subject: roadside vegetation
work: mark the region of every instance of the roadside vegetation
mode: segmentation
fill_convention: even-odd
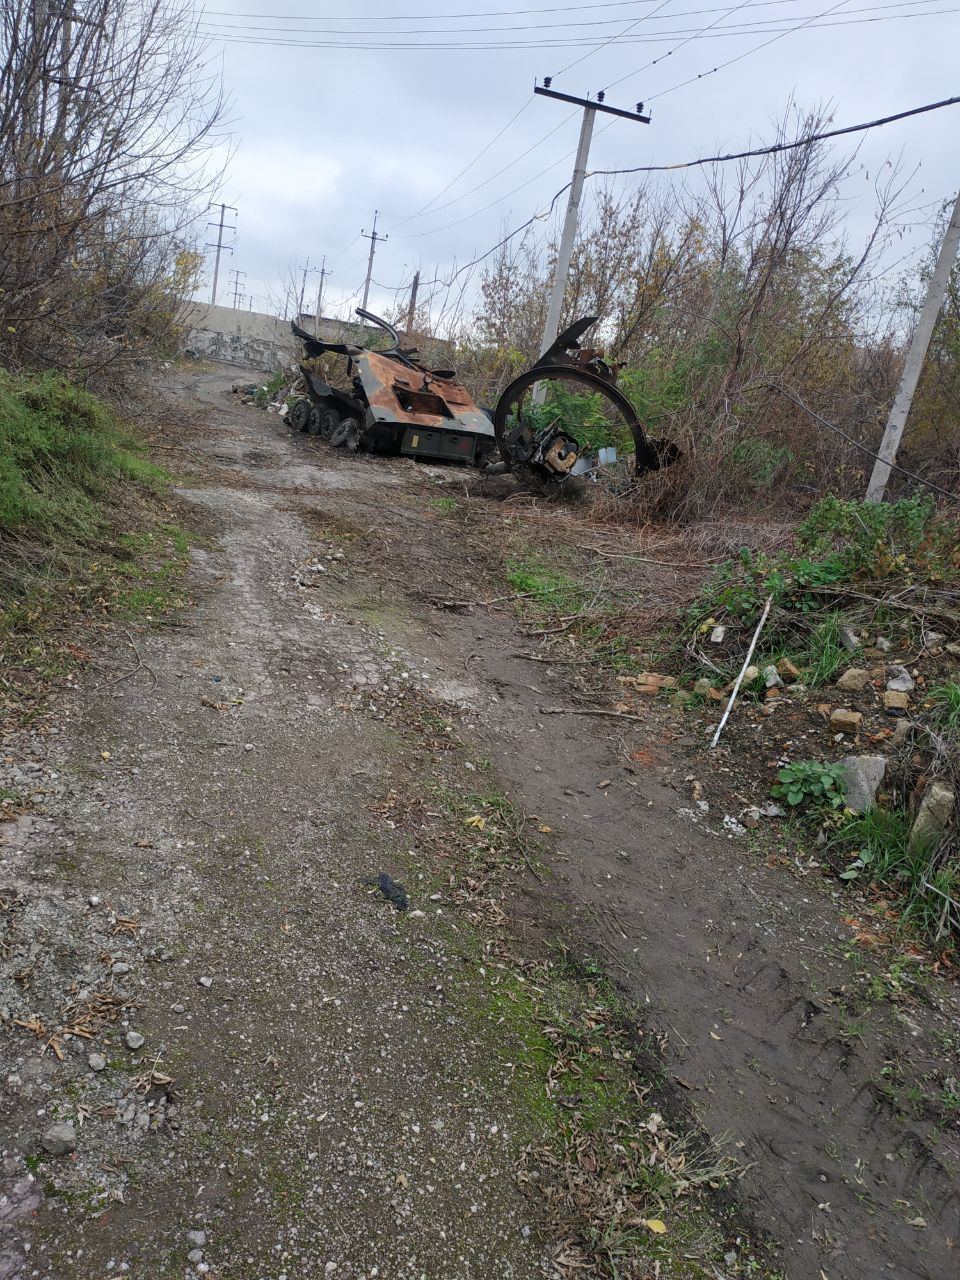
[[[714,728],[742,668],[746,672],[722,742],[741,782],[763,803],[780,805],[785,823],[779,836],[817,859],[834,882],[863,902],[887,930],[891,921],[942,954],[953,953],[960,938],[960,872],[956,840],[960,768],[960,646],[953,638],[960,629],[960,525],[950,509],[918,495],[878,506],[831,495],[816,503],[796,526],[776,527],[774,545],[747,545],[707,566],[695,548],[725,524],[691,525],[667,544],[614,526],[606,499],[582,507],[518,505],[507,521],[513,533],[503,552],[503,573],[537,661],[556,663],[580,695],[612,701],[611,712],[657,724],[660,705]],[[845,758],[861,754],[884,757],[883,779],[866,812],[850,809]],[[765,528],[731,519],[728,529],[755,536]],[[771,604],[748,665],[747,652],[768,600]],[[925,807],[939,815],[932,825],[920,819]],[[890,681],[906,691],[890,696]]]
[[[685,183],[677,172],[588,185],[562,311],[561,328],[586,315],[600,317],[582,345],[601,348],[648,432],[678,445],[681,461],[641,482],[633,508],[620,504],[617,517],[641,526],[653,519],[686,522],[748,511],[781,520],[799,518],[828,491],[847,499],[862,495],[902,366],[905,337],[916,317],[948,213],[942,209],[930,229],[929,257],[896,280],[887,266],[912,181],[893,161],[868,176],[857,157],[820,141],[772,155],[699,169]],[[493,404],[506,383],[538,358],[557,242],[539,219],[525,233],[505,242],[481,269],[479,301],[468,273],[459,292],[441,283],[421,291],[416,336],[435,334],[449,341],[452,360],[480,404]],[[954,430],[960,406],[960,268],[955,266],[904,438],[900,465],[953,493],[960,485]],[[590,447],[627,444],[625,432],[599,399],[570,384],[552,384],[551,400],[532,416],[569,428]],[[765,142],[792,144],[829,126],[830,109],[791,105]],[[846,212],[869,176],[874,182],[873,220],[856,241],[848,234]],[[900,496],[914,487],[908,478],[894,475],[891,492]]]
[[[158,617],[181,599],[178,581],[187,557],[188,541],[166,499],[169,476],[146,456],[146,450],[107,403],[53,372],[34,375],[0,373],[0,666],[0,709],[18,721],[35,715],[43,706],[45,691],[90,657],[85,647],[94,629],[107,619],[130,623]]]
[[[181,303],[192,292],[202,260],[194,245],[196,220],[218,175],[208,164],[211,147],[218,143],[225,106],[216,72],[202,72],[206,42],[188,3],[140,6],[128,0],[91,0],[78,22],[67,6],[6,5],[0,15],[0,45],[4,53],[0,85],[0,157],[5,180],[0,191],[0,517],[0,709],[33,713],[42,689],[86,656],[80,634],[108,614],[126,620],[154,616],[173,598],[175,569],[185,558],[184,536],[164,504],[165,472],[148,458],[139,439],[156,415],[148,382],[158,362],[179,352]]]

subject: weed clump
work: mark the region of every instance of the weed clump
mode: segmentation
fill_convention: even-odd
[[[938,512],[932,498],[910,497],[888,505],[843,500],[831,495],[818,502],[798,528],[794,548],[774,554],[742,549],[738,558],[722,564],[687,612],[687,623],[696,635],[723,621],[735,638],[743,632],[744,644],[726,650],[731,675],[738,667],[742,649],[766,599],[772,598],[771,619],[761,638],[756,661],[774,661],[788,656],[802,669],[808,687],[828,682],[849,656],[850,647],[843,639],[844,626],[867,618],[875,624],[893,614],[896,607],[883,599],[890,586],[925,585],[934,593],[939,585],[960,578],[960,525]]]

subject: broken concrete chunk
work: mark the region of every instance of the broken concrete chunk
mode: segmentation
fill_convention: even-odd
[[[909,849],[931,847],[937,843],[950,823],[955,803],[955,793],[951,787],[940,781],[935,780],[930,783],[923,795],[909,838]]]
[[[888,668],[888,677],[886,687],[888,691],[908,693],[915,689],[915,681],[906,668],[901,665],[893,665]]]
[[[891,748],[899,748],[908,737],[912,728],[912,722],[906,718],[899,719],[892,732],[889,740]]]
[[[839,630],[839,638],[842,645],[848,652],[853,653],[859,649],[861,644],[861,638],[857,632],[850,627],[841,627]]]
[[[849,756],[840,761],[844,770],[846,785],[846,806],[859,814],[864,813],[874,805],[877,792],[883,779],[887,764],[887,757],[876,755]]]
[[[878,636],[875,642],[875,647],[885,653],[889,653],[892,649],[893,646],[891,641],[887,638]]]
[[[885,711],[888,715],[895,716],[904,715],[908,709],[909,705],[909,698],[906,692],[891,690],[884,691],[883,700]]]
[[[637,676],[626,675],[618,677],[619,682],[641,692],[649,692],[661,689],[671,689],[675,687],[677,682],[675,677],[651,672],[644,672]]]
[[[716,644],[722,643],[726,634],[726,626],[722,624],[718,624],[712,628],[709,639],[711,643]]]
[[[831,727],[838,732],[855,737],[859,735],[863,718],[862,714],[847,708],[838,708],[832,712],[830,719]]]
[[[762,670],[762,676],[767,689],[772,689],[776,687],[782,686],[783,682],[781,675],[776,666],[772,665],[765,666]]]
[[[945,634],[932,630],[924,630],[923,637],[924,647],[928,649],[935,648],[943,645],[946,639]]]
[[[694,692],[701,696],[714,701],[724,701],[724,694],[713,686],[709,678],[704,677],[697,680],[694,688]]]
[[[76,1150],[77,1142],[75,1129],[72,1124],[64,1122],[57,1122],[50,1125],[44,1132],[41,1139],[42,1146],[49,1153],[56,1156],[69,1154]]]
[[[845,691],[861,692],[869,682],[869,674],[867,670],[853,667],[846,670],[836,682],[836,687]]]

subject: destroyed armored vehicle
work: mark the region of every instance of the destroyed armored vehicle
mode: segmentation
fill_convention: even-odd
[[[352,344],[322,341],[291,321],[292,332],[302,341],[307,360],[332,354],[346,357],[350,391],[335,387],[306,362],[299,366],[307,393],[289,406],[288,419],[294,428],[316,434],[336,446],[379,453],[458,461],[483,466],[496,457],[497,449],[491,417],[478,408],[452,370],[430,370],[418,360],[416,348],[401,348],[398,333],[389,323],[359,308],[356,314],[387,331],[393,342],[382,353]]]

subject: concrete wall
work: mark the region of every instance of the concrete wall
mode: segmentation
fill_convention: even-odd
[[[298,362],[301,357],[300,343],[292,334],[289,321],[268,314],[220,306],[192,303],[185,308],[184,326],[186,330],[185,349],[203,358],[216,360],[262,372],[269,372]],[[303,314],[298,317],[300,327],[324,340],[353,343],[360,346],[368,346],[375,335],[384,336],[382,330],[322,316],[318,327],[313,315]],[[422,348],[422,356],[435,363],[448,359],[446,343],[429,338]]]
[[[290,330],[289,322],[267,314],[204,304],[188,304],[184,321],[186,330],[185,347],[200,356],[262,371],[268,371],[293,362],[298,355],[298,346]]]
[[[300,345],[291,332],[289,321],[268,314],[220,306],[193,303],[187,305],[184,323],[187,333],[184,346],[201,357],[231,363],[265,372],[296,362],[300,357]],[[321,318],[318,336],[327,341],[345,341],[363,344],[375,330],[333,319]],[[312,334],[318,333],[313,315],[303,315],[298,318],[302,327]]]

